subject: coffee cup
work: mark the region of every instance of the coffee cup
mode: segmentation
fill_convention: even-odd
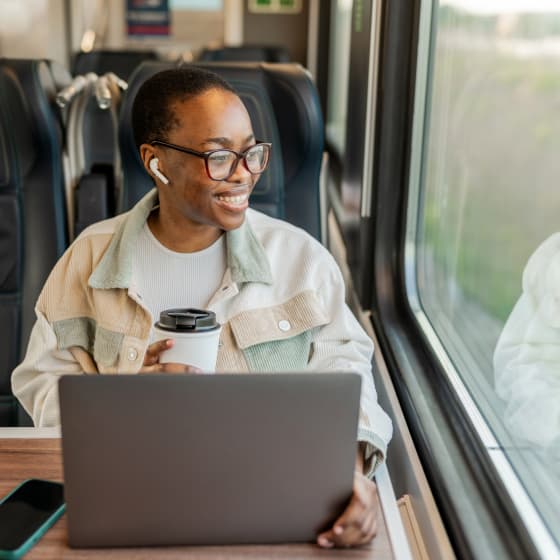
[[[160,363],[178,363],[196,366],[206,373],[210,373],[215,371],[221,326],[217,321],[215,313],[211,311],[191,308],[169,309],[161,312],[159,320],[154,326],[154,341],[165,339],[174,339],[174,346],[160,354]]]

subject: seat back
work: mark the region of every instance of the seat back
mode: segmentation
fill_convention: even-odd
[[[204,48],[200,53],[198,57],[198,61],[211,62],[260,62],[283,63],[290,62],[290,56],[288,52],[284,47],[249,45],[232,46],[213,48]]]
[[[196,63],[200,67],[216,72],[228,81],[236,90],[245,104],[251,118],[256,138],[273,143],[272,158],[268,169],[261,177],[251,197],[251,206],[272,216],[282,218],[305,229],[316,238],[321,238],[319,181],[323,149],[323,124],[319,100],[315,87],[306,71],[299,64],[235,63],[208,63]],[[119,136],[124,180],[121,210],[127,210],[154,186],[144,169],[135,145],[131,125],[131,111],[134,98],[141,84],[155,73],[174,66],[168,63],[150,62],[141,65],[131,77],[121,111]]]
[[[40,60],[22,60],[0,59],[0,217],[0,323],[0,425],[16,425],[18,416],[16,402],[11,393],[10,374],[25,352],[30,331],[35,320],[34,307],[40,291],[49,273],[67,245],[67,234],[62,163],[61,126],[54,105],[57,86],[48,62]]]
[[[136,67],[142,62],[148,60],[157,60],[158,57],[155,51],[147,50],[97,50],[86,53],[80,52],[75,54],[72,63],[72,73],[74,76],[79,75],[84,75],[89,72],[93,72],[99,75],[109,72],[113,72],[122,79],[127,80]]]
[[[67,112],[68,179],[69,187],[67,200],[69,215],[71,239],[75,238],[84,228],[93,223],[107,218],[115,214],[115,202],[120,192],[120,158],[117,140],[118,118],[122,88],[126,88],[126,83],[112,72],[99,77],[92,72],[84,76],[77,76],[69,87],[59,92],[58,99]]]

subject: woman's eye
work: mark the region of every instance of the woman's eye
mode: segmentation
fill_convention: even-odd
[[[217,163],[217,164],[230,162],[232,158],[232,154],[228,153],[221,153],[217,154],[213,154],[210,159],[212,160],[210,161]]]
[[[260,158],[262,153],[262,147],[258,146],[254,146],[254,147],[249,149],[246,153],[246,157],[253,160],[256,159]]]

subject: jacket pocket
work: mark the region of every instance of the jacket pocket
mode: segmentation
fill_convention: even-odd
[[[242,351],[251,371],[288,371],[302,369],[307,365],[312,337],[312,330],[328,323],[329,319],[315,293],[307,290],[279,305],[242,312],[234,317],[229,322],[237,346]]]
[[[59,349],[69,349],[73,347],[80,347],[92,357],[98,368],[114,366],[117,361],[124,334],[106,329],[97,324],[95,320],[88,317],[77,317],[75,318],[57,321],[53,323],[53,329],[56,336]]]

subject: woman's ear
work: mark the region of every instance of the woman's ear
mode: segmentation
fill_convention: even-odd
[[[148,144],[142,144],[140,147],[140,154],[144,167],[150,176],[154,179],[154,183],[157,183],[156,178],[164,184],[169,184],[169,181],[159,168],[159,160],[153,147]]]
[[[157,157],[154,149],[152,145],[146,144],[142,144],[139,149],[141,159],[145,168],[147,172],[151,174],[150,171],[149,164],[152,158]]]

